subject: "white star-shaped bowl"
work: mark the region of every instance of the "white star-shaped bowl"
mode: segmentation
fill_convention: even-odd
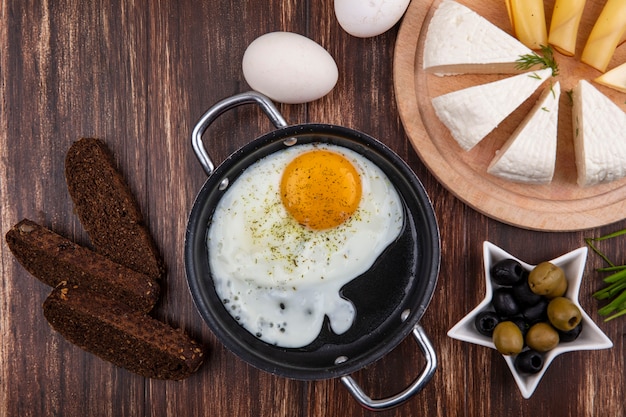
[[[542,377],[553,360],[559,355],[570,351],[606,349],[614,346],[611,341],[590,318],[579,304],[578,297],[588,251],[586,247],[582,247],[550,261],[564,270],[568,283],[568,288],[565,296],[571,300],[580,310],[582,315],[583,328],[578,338],[574,341],[561,343],[555,348],[544,354],[544,365],[541,371],[535,374],[520,373],[514,368],[514,356],[503,356],[524,398],[530,398],[537,387]],[[489,273],[492,265],[504,259],[516,259],[526,270],[531,270],[534,266],[526,263],[508,253],[490,242],[484,242],[483,246],[484,264],[486,288],[485,298],[480,304],[449,330],[448,336],[455,339],[476,344],[495,349],[495,346],[491,338],[480,334],[476,329],[474,322],[475,318],[480,312],[493,309],[490,305],[494,288],[495,289],[500,287],[490,279]]]

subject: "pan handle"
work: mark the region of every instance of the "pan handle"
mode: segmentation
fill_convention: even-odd
[[[418,323],[413,329],[412,333],[423,353],[425,357],[426,362],[421,374],[403,391],[391,397],[380,399],[371,399],[361,388],[352,377],[348,376],[341,377],[341,381],[348,390],[363,407],[373,411],[380,411],[392,408],[401,404],[423,389],[433,376],[437,367],[437,358],[433,346],[421,326]]]
[[[210,176],[215,168],[214,164],[207,152],[202,141],[202,135],[211,123],[213,123],[221,114],[242,104],[251,104],[258,103],[276,128],[286,127],[287,123],[270,99],[264,95],[255,91],[249,91],[238,94],[222,100],[211,107],[200,119],[195,126],[192,133],[192,146],[195,153],[206,174]]]

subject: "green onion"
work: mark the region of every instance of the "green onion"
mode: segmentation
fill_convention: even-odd
[[[621,236],[626,235],[626,228],[601,237],[595,238],[584,238],[587,245],[609,265],[608,267],[598,268],[597,271],[611,273],[602,280],[606,285],[601,289],[591,295],[598,300],[608,300],[608,304],[598,310],[598,314],[605,317],[604,321],[606,322],[621,316],[626,315],[626,265],[615,265],[605,254],[600,251],[594,243]]]

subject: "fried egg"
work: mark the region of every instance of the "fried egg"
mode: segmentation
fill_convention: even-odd
[[[403,205],[397,192],[383,171],[374,163],[350,149],[330,144],[305,144],[290,147],[265,157],[247,168],[229,187],[218,203],[209,226],[207,241],[210,268],[216,291],[230,314],[248,331],[267,343],[290,348],[306,346],[317,338],[327,316],[333,333],[342,334],[350,328],[355,318],[355,306],[339,294],[343,286],[368,270],[385,249],[400,235],[404,222]]]

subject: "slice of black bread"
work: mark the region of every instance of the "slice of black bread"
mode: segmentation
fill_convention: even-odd
[[[204,349],[180,329],[176,329],[147,315],[132,309],[124,304],[78,287],[62,286],[54,289],[43,305],[44,315],[52,327],[70,342],[93,354],[118,366],[148,378],[180,380],[189,376],[200,367],[204,359]]]
[[[160,287],[158,282],[152,278],[116,263],[102,255],[81,246],[28,219],[24,219],[8,231],[5,237],[10,250],[23,267],[35,277],[46,284],[55,287],[63,283],[82,286],[124,303],[135,309],[146,312],[150,311],[159,299]]]
[[[96,251],[118,263],[156,279],[160,278],[164,271],[163,262],[152,237],[146,225],[138,204],[127,183],[116,167],[111,152],[103,141],[93,138],[84,138],[75,142],[68,151],[65,161],[65,175],[69,193],[73,201],[75,211],[87,233]]]

